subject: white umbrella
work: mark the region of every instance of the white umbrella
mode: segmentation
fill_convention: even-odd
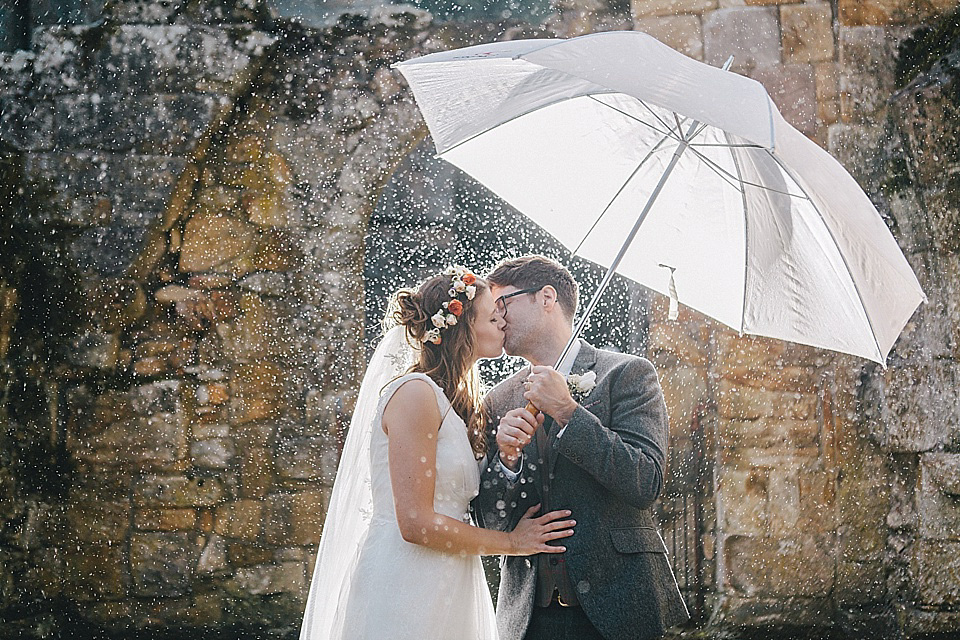
[[[785,121],[761,84],[748,78],[695,61],[643,33],[617,31],[572,38],[506,41],[433,54],[394,65],[409,82],[441,157],[459,167],[536,222],[578,255],[610,268],[601,289],[615,271],[744,333],[772,337],[852,354],[882,363],[910,316],[925,297],[914,274],[868,197],[837,161]],[[595,306],[599,291],[584,314]]]

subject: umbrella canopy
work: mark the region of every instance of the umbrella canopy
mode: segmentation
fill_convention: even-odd
[[[584,258],[609,267],[632,228],[636,233],[615,269],[623,275],[679,301],[743,333],[767,336],[858,355],[882,363],[924,295],[914,274],[869,198],[836,160],[786,122],[761,84],[748,78],[695,61],[643,33],[619,31],[588,35],[566,40],[548,39],[509,41],[432,54],[395,65],[410,84],[441,157],[467,172]]]

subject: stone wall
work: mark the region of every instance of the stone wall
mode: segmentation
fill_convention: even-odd
[[[371,212],[394,169],[427,132],[391,62],[429,51],[537,32],[519,25],[439,24],[422,13],[379,11],[318,30],[274,20],[259,2],[217,0],[148,2],[113,2],[99,24],[39,26],[29,49],[0,55],[0,154],[26,171],[24,184],[53,194],[27,217],[70,227],[74,240],[60,259],[82,274],[86,302],[62,367],[46,372],[33,423],[45,426],[76,468],[61,499],[37,494],[7,468],[0,476],[0,511],[5,521],[0,564],[0,605],[33,632],[58,621],[43,602],[78,608],[88,622],[109,627],[265,627],[281,635],[295,636],[338,451],[363,363],[364,235]],[[671,415],[671,478],[682,478],[696,450],[707,454],[701,570],[711,628],[724,631],[774,627],[862,637],[916,636],[957,629],[956,523],[956,300],[955,159],[956,104],[951,66],[913,69],[925,78],[898,94],[898,44],[953,2],[717,0],[635,0],[629,11],[625,3],[563,2],[544,27],[563,36],[610,28],[638,28],[714,65],[735,54],[734,69],[763,81],[789,120],[840,158],[873,197],[918,273],[931,300],[908,327],[884,370],[827,352],[736,334],[688,310],[672,323],[659,296],[646,320],[648,353],[659,368]],[[10,380],[5,345],[16,338],[17,293],[0,278],[0,373]],[[26,417],[1,415],[11,430],[27,432]]]
[[[363,364],[363,233],[377,196],[398,162],[426,134],[415,107],[387,66],[398,59],[470,42],[455,28],[438,34],[425,15],[410,12],[349,21],[320,33],[273,21],[253,3],[182,7],[116,3],[98,26],[48,27],[35,31],[33,49],[6,55],[0,62],[0,136],[27,170],[25,182],[50,185],[55,201],[42,215],[73,228],[75,239],[63,259],[82,273],[87,302],[64,368],[54,373],[63,401],[55,425],[77,469],[68,491],[60,502],[26,494],[15,476],[4,488],[4,505],[26,504],[9,522],[17,533],[4,543],[26,558],[24,572],[4,567],[3,611],[11,612],[11,629],[33,634],[65,622],[43,602],[64,602],[90,624],[114,628],[236,627],[296,635],[342,438]]]

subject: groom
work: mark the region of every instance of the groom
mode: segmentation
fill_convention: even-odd
[[[510,530],[530,506],[541,503],[540,513],[568,508],[577,523],[574,536],[558,541],[567,552],[526,557],[503,556],[496,618],[502,640],[555,640],[559,638],[630,640],[656,637],[688,617],[651,510],[662,488],[668,429],[666,409],[656,372],[651,362],[635,356],[599,350],[579,339],[556,372],[553,367],[570,337],[578,300],[578,285],[564,266],[546,257],[534,255],[502,261],[487,278],[505,325],[505,351],[524,358],[532,364],[491,390],[485,401],[491,423],[490,440],[476,508],[485,527]],[[544,413],[537,418],[523,408],[530,401]]]

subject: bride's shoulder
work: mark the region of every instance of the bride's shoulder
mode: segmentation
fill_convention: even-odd
[[[395,379],[385,388],[381,398],[386,405],[417,405],[429,403],[436,405],[437,399],[436,384],[426,375],[422,373],[409,373]]]

